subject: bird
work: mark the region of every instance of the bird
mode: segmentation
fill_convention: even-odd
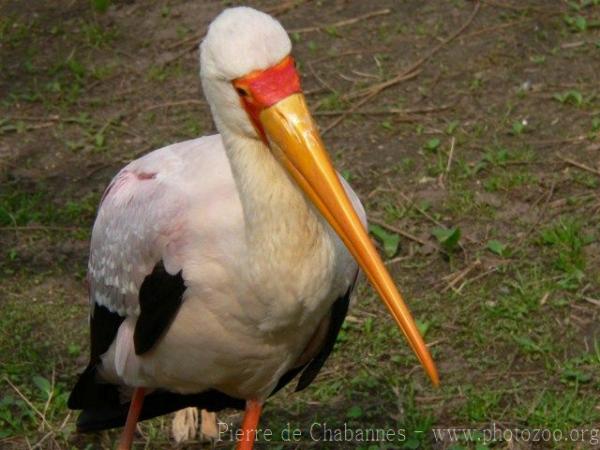
[[[90,360],[71,391],[67,406],[78,411],[77,430],[85,432],[124,426],[118,448],[130,450],[137,422],[188,407],[217,411],[232,407],[244,411],[237,450],[252,450],[262,409],[268,398],[297,377],[296,391],[303,389],[314,380],[333,348],[361,269],[382,299],[434,384],[440,383],[437,369],[408,309],[368,235],[365,210],[354,191],[333,166],[304,97],[288,34],[278,20],[249,6],[224,9],[211,23],[200,47],[200,78],[218,133],[163,147],[129,163],[113,178],[103,194],[92,231],[87,277],[90,301]]]

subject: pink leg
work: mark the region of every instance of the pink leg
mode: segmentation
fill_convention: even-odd
[[[255,400],[248,400],[246,403],[246,408],[242,424],[243,437],[238,443],[235,450],[252,450],[256,435],[257,428],[262,410],[262,403]]]
[[[135,388],[131,401],[125,426],[120,439],[118,447],[118,450],[130,450],[132,445],[134,435],[137,423],[143,404],[145,392],[145,388]]]

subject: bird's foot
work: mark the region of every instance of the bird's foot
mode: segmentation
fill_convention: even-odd
[[[201,417],[200,440],[203,442],[210,442],[214,441],[219,440],[219,428],[217,422],[217,418],[216,413],[203,410],[201,412]]]
[[[194,439],[198,429],[198,410],[194,407],[189,407],[176,412],[172,422],[171,431],[174,440],[178,443]]]

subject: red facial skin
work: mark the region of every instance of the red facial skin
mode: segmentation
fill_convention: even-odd
[[[294,60],[291,56],[287,56],[278,64],[262,71],[256,71],[233,81],[233,84],[240,96],[241,103],[251,120],[255,128],[265,143],[267,143],[266,136],[260,122],[259,117],[262,110],[295,93],[301,92],[300,79],[295,67]]]

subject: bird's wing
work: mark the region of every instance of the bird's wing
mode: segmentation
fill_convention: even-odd
[[[204,212],[211,214],[211,204],[219,203],[232,204],[234,209],[239,207],[232,197],[237,198],[236,190],[220,136],[215,135],[171,145],[152,152],[124,167],[114,178],[104,192],[92,233],[88,274],[90,301],[90,363],[73,390],[69,404],[76,408],[86,404],[98,404],[114,402],[112,390],[89,389],[88,383],[94,385],[96,368],[102,356],[112,344],[123,321],[128,317],[137,317],[133,340],[136,354],[140,354],[150,350],[170,324],[180,305],[186,286],[183,278],[184,260],[182,249],[190,238],[189,230],[197,228],[197,216]],[[86,397],[95,392],[93,400]]]
[[[135,161],[120,171],[112,181],[104,193],[92,233],[88,274],[91,305],[100,305],[121,316],[139,315],[140,309],[138,297],[139,290],[145,277],[152,272],[155,264],[164,257],[170,258],[170,269],[176,273],[178,266],[169,253],[169,243],[173,241],[177,228],[181,226],[185,199],[178,198],[176,186],[164,180],[166,173],[181,162],[169,152],[162,150],[159,158],[152,154],[153,158]],[[153,166],[160,158],[165,164],[166,170]]]
[[[216,135],[175,144],[152,152],[126,166],[114,178],[104,193],[92,233],[88,274],[91,307],[91,333],[93,357],[105,353],[121,323],[120,317],[137,317],[134,339],[136,353],[140,354],[150,349],[165,330],[179,308],[185,288],[184,278],[186,251],[198,230],[201,215],[214,226],[212,207],[218,204],[224,216],[235,217],[239,208],[236,189],[220,136]]]
[[[139,292],[146,277],[154,272],[157,263],[162,262],[165,271],[172,276],[182,271],[183,260],[180,250],[189,224],[189,214],[206,197],[217,190],[215,185],[231,183],[232,179],[219,136],[210,136],[169,146],[152,152],[128,165],[117,174],[104,193],[92,233],[88,274],[90,301],[122,316],[136,316],[140,314]]]

